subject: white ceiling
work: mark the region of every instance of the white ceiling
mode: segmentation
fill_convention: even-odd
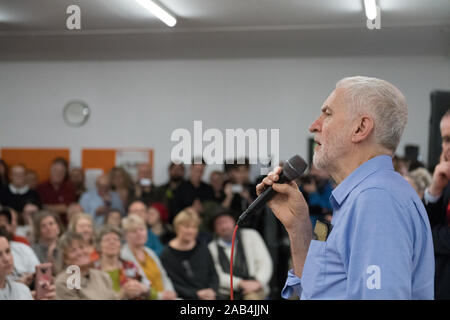
[[[167,27],[133,0],[0,0],[0,33],[5,34],[46,34],[69,33],[65,28],[66,8],[73,3],[81,7],[82,30],[86,33],[122,33],[166,31],[172,32],[183,31],[201,32],[206,31],[284,30],[340,28],[365,28],[365,17],[363,9],[363,0],[160,0],[159,2],[178,18],[178,24],[173,28]],[[377,0],[382,10],[381,17],[382,27],[405,26],[427,26],[450,25],[450,0]]]
[[[381,10],[381,30],[367,30],[362,0],[158,0],[178,18],[178,24],[171,29],[145,10],[134,0],[0,0],[0,60],[73,59],[156,59],[186,58],[201,59],[207,58],[329,56],[368,55],[450,55],[450,0],[378,0]],[[75,3],[81,7],[81,30],[66,30],[66,7]]]

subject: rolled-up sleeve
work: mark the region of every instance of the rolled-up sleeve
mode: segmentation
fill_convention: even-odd
[[[291,298],[294,294],[298,296],[300,299],[302,293],[301,278],[295,275],[293,269],[288,270],[288,276],[284,287],[281,293],[282,298],[287,299]]]

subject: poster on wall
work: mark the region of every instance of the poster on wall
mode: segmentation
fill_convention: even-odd
[[[115,164],[120,167],[124,168],[131,176],[134,182],[137,178],[137,168],[140,163],[150,163],[150,155],[149,150],[136,150],[120,149],[122,150],[117,150]]]
[[[82,149],[82,167],[85,171],[86,185],[88,189],[94,188],[97,177],[110,171],[114,167],[122,167],[128,172],[134,181],[137,179],[137,169],[139,164],[143,163],[150,164],[153,171],[153,149],[139,148],[119,148],[117,149]]]

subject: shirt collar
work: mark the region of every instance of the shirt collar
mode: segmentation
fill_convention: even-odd
[[[330,199],[330,201],[336,209],[340,207],[347,197],[352,190],[357,186],[366,178],[377,171],[382,170],[393,170],[392,157],[387,155],[381,155],[373,158],[363,163],[341,182],[332,192]]]
[[[29,188],[26,184],[23,188],[17,188],[11,183],[10,182],[9,187],[10,191],[14,194],[17,194],[22,195],[28,192]]]

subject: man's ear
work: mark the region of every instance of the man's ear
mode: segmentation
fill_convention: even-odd
[[[352,134],[352,141],[353,143],[357,143],[361,142],[365,140],[370,136],[374,129],[374,122],[373,118],[367,115],[362,115],[362,116],[358,118],[356,123],[355,124],[354,130]]]

